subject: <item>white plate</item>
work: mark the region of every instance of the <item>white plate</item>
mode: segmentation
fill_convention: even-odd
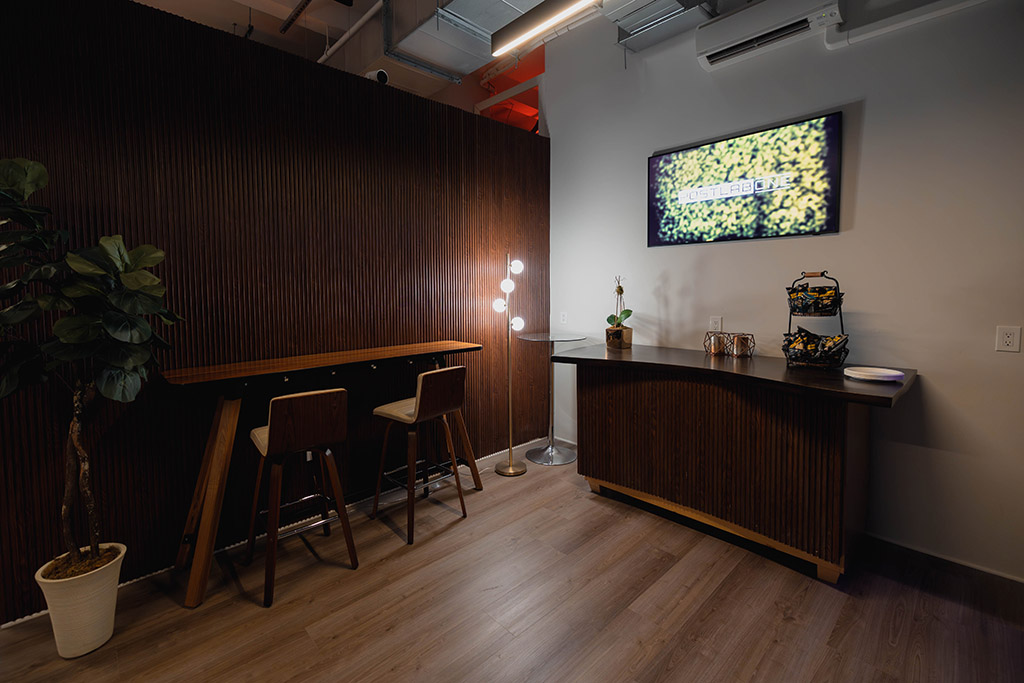
[[[872,367],[847,367],[844,371],[845,375],[850,378],[864,381],[876,381],[880,382],[893,381],[900,381],[904,379],[904,373],[900,371],[891,369]]]

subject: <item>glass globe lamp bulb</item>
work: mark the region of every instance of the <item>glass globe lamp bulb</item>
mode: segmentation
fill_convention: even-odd
[[[492,307],[496,312],[501,313],[505,311],[506,307],[506,301],[502,298],[497,298],[492,302]]]
[[[524,265],[522,261],[517,259],[511,261],[510,265],[510,269],[511,273],[516,274],[522,273],[524,269]]]
[[[506,278],[501,281],[500,286],[501,291],[507,294],[512,292],[515,288],[515,284],[510,278]]]
[[[519,331],[523,329],[525,325],[525,321],[521,317],[515,316],[511,321],[511,326],[514,331]]]

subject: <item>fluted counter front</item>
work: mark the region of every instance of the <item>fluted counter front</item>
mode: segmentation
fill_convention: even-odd
[[[868,406],[891,407],[913,384],[917,371],[905,369],[902,383],[869,383],[845,379],[841,371],[786,367],[785,359],[765,357],[739,358],[708,356],[702,351],[640,346],[615,351],[599,345],[555,353],[553,362],[577,365],[578,437],[578,469],[594,490],[611,489],[813,562],[821,579],[835,582],[845,568],[850,536],[863,527],[869,439]]]

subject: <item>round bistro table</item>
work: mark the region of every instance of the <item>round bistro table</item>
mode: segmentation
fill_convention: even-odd
[[[548,442],[546,446],[532,449],[527,452],[526,458],[532,462],[542,465],[560,465],[569,464],[576,461],[577,455],[574,449],[556,446],[554,442],[554,365],[550,358],[554,353],[554,346],[556,342],[562,342],[581,341],[587,338],[582,335],[541,332],[519,335],[519,339],[530,342],[549,342],[549,398],[550,412]]]

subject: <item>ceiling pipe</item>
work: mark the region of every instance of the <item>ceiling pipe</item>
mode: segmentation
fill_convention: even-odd
[[[509,99],[540,85],[542,81],[543,74],[541,74],[498,93],[493,96],[475,104],[474,107],[474,113],[479,114],[486,109],[499,103]]]
[[[299,2],[282,24],[279,30],[281,34],[285,34],[298,18],[305,10],[311,2],[313,0],[299,0]]]
[[[895,31],[966,8],[980,4],[987,0],[938,0],[929,4],[876,21],[864,26],[841,31],[835,24],[827,28],[825,36],[825,45],[830,51],[841,48]]]
[[[579,15],[571,22],[557,29],[554,29],[547,33],[539,39],[530,44],[527,48],[520,53],[524,55],[537,47],[541,44],[545,44],[553,40],[563,34],[576,29],[594,19],[603,16],[596,6]]]
[[[501,61],[493,67],[484,73],[480,81],[480,86],[485,88],[490,81],[499,75],[512,68],[518,65],[520,58],[518,54]]]
[[[343,46],[371,19],[382,10],[383,0],[377,0],[379,1],[362,16],[333,44],[324,53],[316,62],[322,65]]]
[[[513,55],[507,62],[500,62],[485,73],[480,83],[482,87],[494,77],[516,65],[527,54],[541,45],[547,43],[561,35],[577,28],[602,15],[596,7],[592,8],[577,17],[573,21],[557,30],[550,31],[526,45],[521,46],[513,51]],[[479,114],[486,109],[534,87],[540,87],[543,73],[535,77],[496,94],[474,105],[474,112]]]
[[[458,85],[462,83],[461,76],[443,70],[412,55],[405,54],[396,50],[392,40],[393,22],[393,15],[392,10],[393,0],[382,0],[383,7],[382,18],[383,47],[384,56],[415,69]]]

